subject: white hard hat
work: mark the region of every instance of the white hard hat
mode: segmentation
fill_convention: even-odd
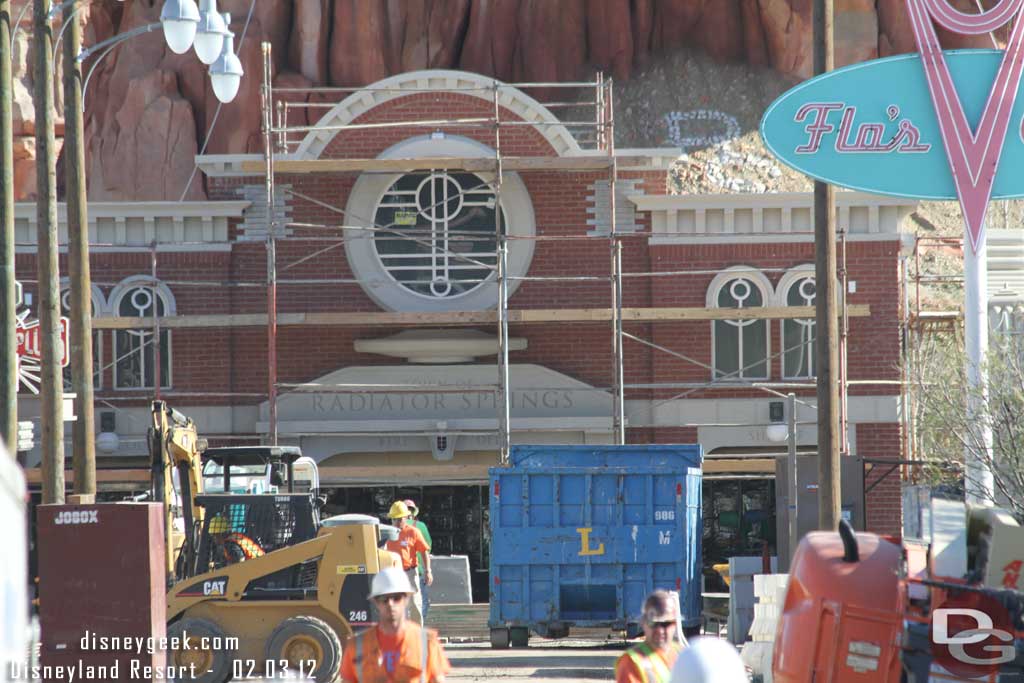
[[[406,573],[398,567],[390,567],[382,570],[374,576],[371,586],[371,591],[368,597],[372,599],[380,596],[401,593],[410,594],[414,593]]]
[[[699,637],[689,640],[689,646],[680,653],[672,669],[670,683],[744,683],[748,680],[745,667],[736,649],[730,643],[715,637]]]

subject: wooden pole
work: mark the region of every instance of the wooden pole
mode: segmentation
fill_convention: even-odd
[[[16,310],[14,250],[13,129],[12,99],[13,95],[11,31],[13,27],[11,15],[12,5],[10,0],[0,0],[0,320],[3,324],[0,328],[0,437],[12,457],[16,454],[17,432],[17,393],[19,382],[17,374],[17,345],[15,331],[15,316]]]
[[[816,282],[816,356],[818,419],[819,529],[836,530],[841,514],[840,481],[839,385],[838,320],[836,283],[837,273],[837,260],[834,187],[816,180],[814,188]],[[814,0],[814,65],[815,75],[833,70],[833,0]]]
[[[49,0],[34,0],[34,102],[36,139],[37,218],[40,343],[41,349],[40,392],[41,396],[40,415],[42,455],[42,503],[64,503],[63,384],[60,360],[60,313],[55,131],[54,110],[54,72],[52,54],[53,32],[49,17]]]
[[[93,370],[91,280],[89,257],[89,241],[83,112],[83,74],[77,56],[81,49],[82,29],[78,14],[72,8],[64,14],[68,23],[63,43],[63,74],[65,117],[64,153],[70,282],[70,358],[76,420],[73,426],[74,493],[79,494],[96,494],[95,434],[93,390]]]

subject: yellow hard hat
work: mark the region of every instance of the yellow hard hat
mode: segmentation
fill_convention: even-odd
[[[229,531],[229,525],[226,519],[222,515],[218,515],[211,519],[209,526],[209,533],[216,534],[224,533]]]
[[[407,505],[402,501],[395,501],[391,507],[388,516],[391,519],[398,519],[410,517],[411,513]]]

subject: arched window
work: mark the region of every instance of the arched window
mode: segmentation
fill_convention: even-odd
[[[498,208],[494,191],[484,180],[472,173],[433,171],[405,174],[392,184],[383,195],[376,210],[375,223],[388,229],[375,233],[374,246],[385,272],[406,289],[416,294],[435,299],[458,296],[473,290],[492,277],[497,261],[495,231]]]
[[[93,386],[95,390],[102,387],[103,350],[103,338],[101,330],[93,329],[92,336]],[[103,314],[103,293],[94,285],[91,290],[90,304],[92,318]],[[70,281],[62,281],[61,285],[63,289],[61,293],[61,315],[70,319],[71,315],[70,298]],[[63,378],[65,391],[73,391],[72,380],[72,368],[70,364],[63,368]]]
[[[765,319],[712,320],[713,380],[737,380],[766,379],[769,375],[769,321]],[[708,307],[745,309],[764,307],[771,297],[771,285],[763,275],[746,267],[738,267],[719,274],[709,288]]]
[[[141,328],[117,330],[114,335],[114,387],[120,389],[154,388],[156,384],[156,355],[153,343],[153,329]],[[163,284],[151,285],[148,278],[134,278],[121,283],[111,295],[112,310],[117,317],[151,318],[154,314],[154,307],[157,316],[173,315],[173,299],[168,289]],[[160,329],[160,350],[159,379],[161,388],[169,388],[171,384],[171,335],[168,329]]]
[[[814,377],[816,372],[815,351],[815,341],[816,323],[814,317],[797,319],[793,318],[783,319],[781,327],[782,371],[784,379],[804,379]],[[795,307],[815,306],[816,284],[813,266],[803,266],[792,270],[785,274],[779,283],[778,290],[781,305]]]

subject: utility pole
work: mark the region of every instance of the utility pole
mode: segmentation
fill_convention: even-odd
[[[19,382],[17,371],[15,269],[14,258],[13,131],[12,99],[13,95],[12,62],[13,48],[11,37],[12,27],[12,0],[0,0],[0,437],[12,457],[16,455],[17,435],[17,393]]]
[[[837,260],[834,187],[827,183],[815,181],[814,188],[816,285],[816,354],[818,421],[818,476],[819,529],[836,531],[841,514],[840,479],[839,387],[838,383],[839,355],[838,351]],[[813,11],[814,71],[817,76],[834,69],[833,43],[833,0],[814,0]]]
[[[788,556],[780,559],[780,570],[783,566],[788,571],[799,543],[798,506],[799,482],[797,456],[797,426],[796,413],[797,405],[794,393],[787,393],[787,477],[788,505],[787,516]]]
[[[67,24],[63,47],[63,74],[65,117],[64,153],[70,282],[70,356],[76,420],[73,426],[74,493],[79,494],[96,494],[94,417],[91,288],[83,112],[83,85],[81,64],[77,58],[81,48],[81,21],[73,6],[64,14]],[[159,350],[159,338],[155,346]]]
[[[40,376],[42,469],[42,503],[64,503],[63,385],[60,358],[60,314],[55,136],[54,104],[53,32],[49,17],[49,0],[34,0],[34,88],[35,134],[37,157],[37,277],[39,285],[39,299],[38,312],[40,324],[41,368]]]

